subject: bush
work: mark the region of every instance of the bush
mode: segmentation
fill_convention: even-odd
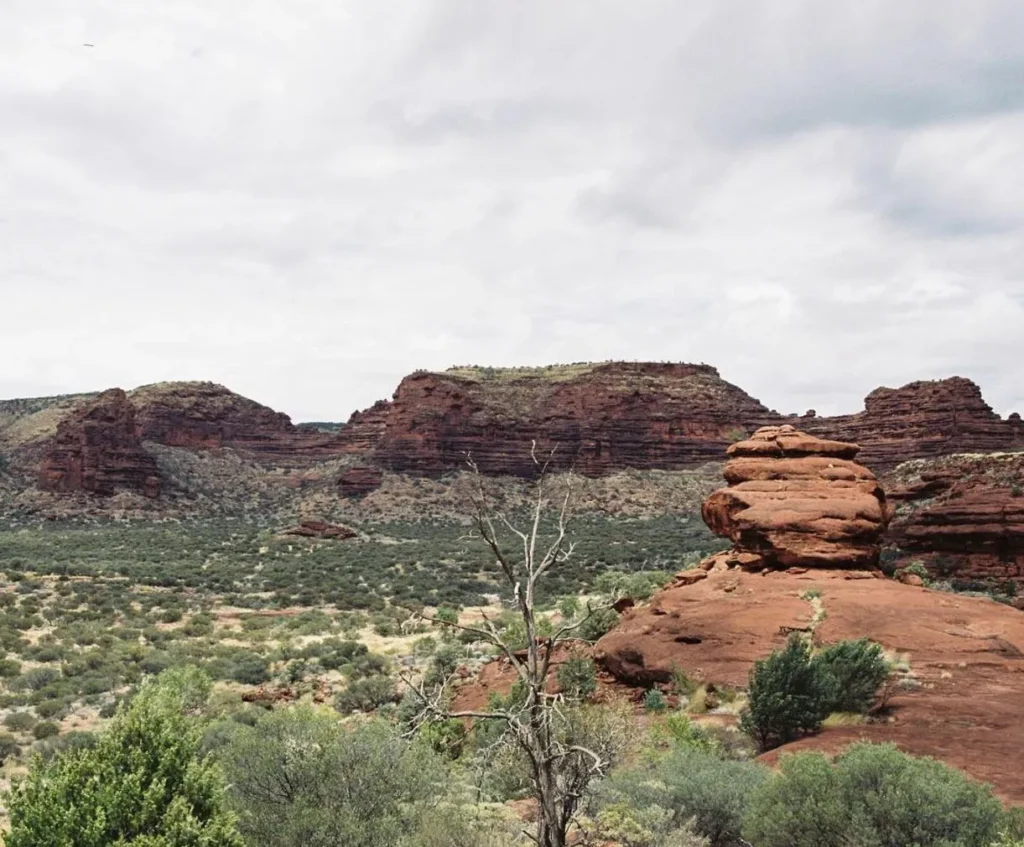
[[[663,693],[657,689],[650,689],[644,694],[643,703],[645,711],[649,713],[660,713],[666,710],[667,704]]]
[[[573,654],[559,667],[556,676],[561,691],[569,698],[580,701],[589,699],[596,689],[596,666],[592,659],[583,655]]]
[[[0,678],[7,679],[17,677],[21,672],[21,663],[15,660],[9,659],[2,659],[0,662]]]
[[[24,711],[10,712],[3,720],[4,725],[8,728],[16,732],[27,732],[31,730],[36,723],[36,719],[30,712]]]
[[[26,688],[34,691],[38,691],[46,687],[57,680],[61,678],[61,672],[56,668],[43,666],[28,670],[15,680],[12,681],[12,687],[22,689]]]
[[[623,769],[614,773],[601,790],[601,805],[624,802],[628,807],[640,809],[658,807],[671,813],[667,823],[674,827],[682,827],[692,819],[698,833],[710,839],[712,847],[723,847],[734,844],[740,833],[745,812],[754,793],[769,776],[768,770],[759,764],[724,760],[711,753],[692,746],[678,746],[661,759],[650,765]]]
[[[156,681],[147,682],[93,747],[79,748],[45,762],[36,759],[26,779],[16,784],[6,799],[11,823],[4,847],[50,847],[56,843],[84,847],[129,843],[149,847],[242,847],[231,815],[226,811],[224,778],[213,764],[198,757],[201,730],[187,715],[208,694],[208,683],[193,669],[166,673]]]
[[[19,755],[21,751],[16,739],[12,734],[5,732],[0,732],[0,765],[9,758]]]
[[[831,711],[830,707],[835,697],[831,689],[830,681],[822,671],[821,666],[812,661],[810,646],[794,633],[790,638],[785,648],[756,663],[750,673],[748,688],[749,705],[742,715],[740,722],[741,729],[752,737],[760,751],[766,751],[795,739],[801,735],[819,730],[823,720]]]
[[[889,676],[890,667],[883,655],[881,646],[865,638],[855,641],[845,641],[828,646],[811,660],[828,678],[833,697],[829,705],[829,712],[865,713],[872,706],[878,690]]]
[[[574,633],[580,638],[591,643],[595,642],[614,627],[618,623],[619,615],[612,608],[603,607],[591,610]]]
[[[918,847],[985,847],[995,838],[1004,813],[989,787],[971,781],[967,776],[933,759],[909,757],[892,745],[861,742],[850,746],[833,764],[821,753],[804,753],[782,757],[780,775],[765,782],[753,796],[744,822],[743,837],[761,847],[845,847],[850,844],[881,845],[914,845]]]
[[[35,739],[42,740],[58,735],[60,731],[60,727],[57,723],[50,721],[42,721],[33,728],[32,733]]]
[[[233,664],[230,671],[230,676],[234,681],[245,684],[258,685],[267,682],[270,678],[268,663],[266,659],[254,653],[240,655]]]
[[[378,675],[356,680],[349,683],[345,690],[336,695],[334,702],[335,709],[343,714],[347,714],[358,711],[369,712],[385,704],[398,700],[395,682],[392,678],[384,675]]]
[[[440,761],[423,746],[403,740],[392,727],[375,721],[346,730],[337,720],[304,707],[267,713],[255,727],[239,727],[221,755],[240,814],[239,826],[249,843],[267,847],[336,847],[390,847],[401,842],[402,836],[414,832],[421,815],[436,803],[444,779]]]

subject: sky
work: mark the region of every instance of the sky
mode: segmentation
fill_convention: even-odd
[[[686,0],[372,0],[4,0],[0,74],[0,397],[36,396],[180,379],[213,380],[302,420],[338,420],[390,393],[414,369],[610,360],[705,362],[779,412],[854,413],[872,388],[958,374],[975,379],[997,412],[1024,411],[1024,4],[1017,0]]]

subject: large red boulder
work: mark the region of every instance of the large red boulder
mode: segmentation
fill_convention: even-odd
[[[706,524],[717,534],[732,539],[735,551],[755,555],[751,567],[870,567],[878,561],[881,534],[888,519],[884,492],[873,473],[852,460],[859,448],[856,444],[820,439],[785,425],[760,428],[750,439],[731,445],[727,452],[730,458],[723,471],[729,487],[716,491],[703,504],[702,515]]]

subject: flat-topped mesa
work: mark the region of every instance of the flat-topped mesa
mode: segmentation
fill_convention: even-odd
[[[599,476],[627,468],[681,469],[717,460],[736,433],[744,434],[774,417],[768,409],[706,365],[614,362],[516,369],[460,368],[442,373],[418,372],[401,381],[373,456],[378,465],[393,472],[435,476],[465,468],[468,454],[484,474],[533,475],[538,470],[530,454],[534,441],[539,454],[547,457],[554,448],[553,464],[559,468],[573,467],[587,476]]]
[[[83,492],[106,497],[125,489],[151,497],[159,496],[162,482],[156,460],[143,447],[137,434],[134,410],[123,389],[110,389],[61,421],[46,453],[38,478],[38,487],[45,491],[60,493]]]
[[[729,486],[713,493],[702,505],[702,518],[715,534],[731,539],[735,547],[729,556],[750,568],[823,567],[868,568],[877,564],[881,537],[889,517],[884,493],[872,471],[852,461],[859,448],[854,444],[818,439],[789,425],[762,427],[748,440],[732,445],[727,452],[731,457],[723,472]]]

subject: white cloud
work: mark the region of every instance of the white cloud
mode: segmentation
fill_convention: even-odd
[[[999,411],[1024,410],[1024,222],[1019,201],[1024,123],[1024,11],[1015,0],[813,3],[594,1],[481,3],[471,0],[396,2],[176,0],[140,5],[108,0],[8,0],[0,65],[0,276],[4,330],[0,337],[0,396],[90,389],[175,378],[213,379],[301,418],[338,418],[389,393],[405,372],[459,363],[522,364],[613,358],[705,361],[779,411],[853,412],[873,386],[959,373],[976,378]]]

